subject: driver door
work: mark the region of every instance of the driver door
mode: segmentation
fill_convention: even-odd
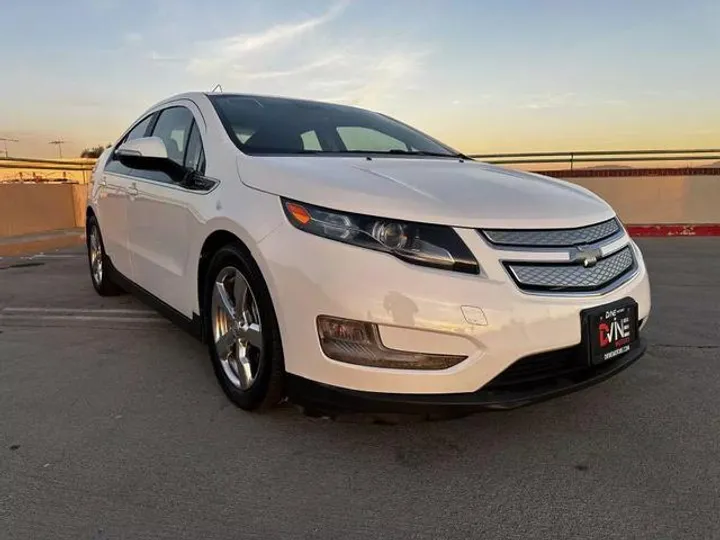
[[[105,250],[115,268],[126,277],[131,278],[132,270],[128,245],[128,209],[131,197],[134,192],[132,188],[134,182],[133,171],[118,160],[113,152],[109,157],[99,177],[99,184],[97,200],[97,209]],[[144,137],[149,130],[154,116],[151,114],[138,122],[118,144],[118,147],[126,142]]]
[[[192,308],[186,282],[189,251],[189,239],[193,224],[197,222],[193,208],[201,192],[181,185],[167,174],[160,171],[134,170],[137,193],[129,204],[128,221],[128,244],[132,265],[134,282],[170,306],[188,317],[192,317]],[[161,111],[150,136],[161,138],[165,144],[169,159],[192,169],[204,168],[204,162],[200,130],[191,110],[184,106],[172,106]]]

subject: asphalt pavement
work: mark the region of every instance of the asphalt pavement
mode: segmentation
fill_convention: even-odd
[[[720,238],[670,238],[641,240],[651,274],[654,306],[646,331],[650,352],[631,368],[597,387],[527,408],[435,422],[400,421],[397,425],[379,425],[356,420],[310,418],[289,404],[265,415],[247,414],[231,405],[218,388],[204,346],[129,296],[102,300],[93,291],[82,252],[76,249],[27,258],[0,258],[0,539],[334,539],[516,539],[708,539],[720,537]]]

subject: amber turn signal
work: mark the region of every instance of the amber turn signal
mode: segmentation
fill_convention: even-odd
[[[300,224],[305,225],[310,222],[312,218],[310,214],[304,207],[300,205],[295,203],[287,202],[286,205],[287,210],[292,217]]]

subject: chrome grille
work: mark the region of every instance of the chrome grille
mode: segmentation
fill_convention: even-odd
[[[482,233],[491,243],[504,246],[533,247],[568,247],[586,244],[592,244],[616,234],[622,228],[615,218],[614,218],[607,221],[584,227],[571,229],[499,230],[481,230]]]
[[[635,262],[631,248],[628,246],[613,254],[600,260],[593,267],[586,267],[578,264],[536,263],[505,263],[508,269],[520,288],[524,290],[556,292],[573,291],[592,291],[601,289],[609,285],[630,271],[635,267]]]

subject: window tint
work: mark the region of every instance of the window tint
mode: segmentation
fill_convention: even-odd
[[[315,131],[308,131],[302,134],[301,137],[303,144],[305,150],[322,150],[318,137]]]
[[[241,126],[237,126],[235,129],[235,134],[238,139],[241,143],[245,143],[255,132],[252,128],[245,128]]]
[[[168,158],[174,161],[178,164],[182,165],[184,160],[184,152],[187,139],[194,119],[192,113],[186,107],[172,107],[162,111],[151,135],[162,138],[167,148]]]
[[[365,127],[351,126],[339,126],[337,131],[345,146],[348,151],[386,152],[390,150],[409,150],[408,145],[397,139],[379,131]]]
[[[123,175],[130,175],[132,170],[124,165],[112,155],[111,155],[107,161],[104,168],[104,172],[113,173]]]
[[[144,119],[131,130],[122,142],[124,142],[146,136],[153,136],[160,137],[166,145],[169,159],[203,174],[205,170],[205,157],[201,137],[193,116],[189,109],[175,106],[151,115]],[[143,178],[157,182],[170,183],[174,181],[163,171],[131,169],[123,165],[117,159],[111,159],[105,168],[106,171]],[[157,121],[152,129],[152,134],[146,132],[157,116]]]
[[[121,141],[118,146],[128,141],[144,137],[155,115],[151,114],[142,120],[134,127],[130,131]],[[132,170],[124,165],[112,155],[111,155],[107,162],[104,171],[112,173],[126,175],[132,174]]]
[[[143,120],[134,127],[128,134],[122,142],[125,142],[144,137],[153,117],[153,115],[150,115]]]
[[[368,152],[391,155],[404,152],[412,152],[452,157],[457,157],[457,153],[420,132],[387,116],[358,108],[332,104],[282,98],[240,95],[218,95],[209,96],[229,136],[239,149],[248,154],[341,154],[351,152]]]
[[[197,124],[193,122],[188,140],[187,150],[185,156],[185,167],[196,171],[203,175],[205,166],[205,160],[202,142]]]

